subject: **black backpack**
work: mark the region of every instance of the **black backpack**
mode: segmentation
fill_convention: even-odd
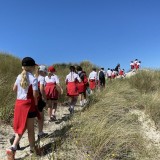
[[[105,79],[105,75],[103,71],[100,71],[99,74],[99,79]]]

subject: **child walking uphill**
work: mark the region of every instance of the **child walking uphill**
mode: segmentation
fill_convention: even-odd
[[[96,88],[98,79],[98,78],[96,70],[96,68],[93,68],[91,73],[89,75],[89,86],[91,91],[91,95]]]
[[[86,91],[88,80],[88,79],[85,72],[83,71],[81,66],[77,66],[77,71],[79,76],[81,80],[81,82],[77,83],[78,91],[80,95],[80,105],[82,106],[86,104],[87,103],[86,96]]]
[[[48,135],[48,134],[43,132],[44,118],[44,112],[43,110],[46,105],[46,97],[44,87],[45,89],[45,77],[47,73],[47,69],[46,66],[42,65],[41,65],[39,66],[38,67],[38,72],[36,76],[38,80],[38,88],[39,92],[38,103],[38,109],[40,113],[41,117],[40,121],[39,119],[38,122],[38,139],[42,138]]]
[[[76,73],[75,72],[75,68],[74,66],[70,66],[70,73],[66,76],[66,80],[65,80],[67,87],[67,96],[69,96],[71,100],[70,102],[70,106],[69,108],[70,114],[73,114],[74,112],[74,108],[77,102],[78,96],[79,94],[77,86],[77,82],[80,82],[80,78],[78,74]]]
[[[49,118],[49,122],[58,120],[56,118],[55,112],[56,114],[57,106],[57,102],[59,95],[59,91],[58,93],[57,87],[59,87],[61,91],[61,95],[63,92],[63,91],[59,83],[59,81],[58,77],[54,74],[55,72],[55,68],[52,66],[51,65],[48,69],[48,76],[45,77],[46,84],[45,89],[46,96],[47,98],[48,112]]]
[[[25,57],[22,61],[22,69],[23,69],[22,73],[18,76],[14,85],[13,90],[17,92],[17,99],[15,103],[14,114],[14,119],[13,126],[15,134],[15,138],[13,143],[11,147],[7,149],[6,150],[8,160],[14,160],[15,155],[17,147],[17,145],[26,129],[28,130],[28,136],[30,147],[30,151],[31,153],[35,152],[38,153],[36,149],[35,143],[34,124],[34,118],[39,115],[38,114],[37,107],[38,87],[38,83],[37,79],[33,76],[33,73],[35,69],[35,61],[30,57]]]

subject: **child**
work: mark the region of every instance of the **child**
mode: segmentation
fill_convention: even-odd
[[[85,105],[87,101],[86,100],[86,91],[88,80],[85,72],[83,71],[81,66],[77,66],[77,71],[79,76],[81,80],[81,82],[77,83],[78,91],[80,95],[80,104],[81,106]]]
[[[107,74],[107,78],[111,80],[112,76],[112,72],[113,73],[111,69],[109,68],[108,67]]]
[[[14,85],[13,90],[17,92],[17,99],[15,103],[14,116],[13,129],[14,127],[15,137],[14,142],[10,148],[6,149],[8,160],[14,160],[15,153],[17,148],[17,145],[26,129],[27,127],[28,132],[28,136],[30,147],[30,151],[31,153],[35,152],[38,153],[35,146],[35,142],[34,125],[34,118],[39,115],[38,114],[37,108],[38,86],[38,82],[36,78],[34,77],[33,73],[35,69],[35,61],[30,57],[25,57],[22,61],[22,69],[23,69],[22,73],[18,76]]]
[[[43,109],[46,105],[46,97],[44,87],[45,89],[45,77],[47,73],[47,69],[46,66],[42,65],[41,64],[38,68],[38,76],[37,74],[38,82],[39,95],[38,100],[38,109],[40,113],[41,117],[40,121],[39,119],[38,122],[38,139],[42,138],[48,135],[48,133],[44,133],[43,131],[44,119],[44,113]]]
[[[131,71],[135,70],[134,69],[134,62],[132,60],[130,63]]]
[[[63,91],[59,84],[59,80],[58,77],[54,76],[55,68],[52,66],[51,65],[48,69],[48,76],[45,77],[46,84],[45,89],[45,91],[47,99],[48,112],[49,118],[49,122],[54,121],[56,121],[56,117],[55,114],[57,107],[57,102],[59,94],[58,89],[57,91],[57,86],[61,89],[61,93],[63,93]]]
[[[91,73],[89,75],[89,86],[91,91],[91,95],[93,92],[96,88],[98,79],[97,76],[96,68],[93,68]]]
[[[105,85],[105,72],[103,67],[102,67],[98,74],[99,84],[99,85],[101,89],[103,87],[104,89]]]
[[[79,94],[77,86],[77,82],[80,82],[81,81],[79,76],[76,72],[75,74],[75,68],[74,66],[70,66],[70,72],[66,77],[65,81],[67,86],[67,96],[69,96],[71,100],[70,105],[70,109],[69,107],[70,114],[73,114],[74,112],[74,108],[76,104],[78,97]]]
[[[60,94],[63,94],[63,90],[60,84],[59,77],[55,74],[56,70],[54,68],[53,72],[54,70],[52,77],[53,75],[54,80],[55,78],[56,85],[60,90]],[[52,117],[54,121],[58,120],[56,118],[56,112],[58,103],[58,99],[56,100],[54,100],[54,106],[52,112]],[[59,97],[58,96],[58,98],[59,98]]]

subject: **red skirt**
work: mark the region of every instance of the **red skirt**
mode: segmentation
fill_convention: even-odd
[[[134,69],[134,65],[131,65],[131,69]]]
[[[77,84],[78,92],[80,93],[84,93],[86,90],[86,84],[85,86],[84,82],[80,82],[78,83]]]
[[[47,99],[51,99],[56,100],[58,99],[58,95],[59,95],[58,91],[56,87],[56,84],[54,83],[47,83],[45,87],[45,92]]]
[[[27,118],[29,112],[33,112],[36,111],[35,106],[34,100],[33,102],[31,99],[26,99],[28,100],[16,100],[14,112],[14,120],[13,124],[14,132],[19,134],[23,134],[26,128],[26,124]]]
[[[77,84],[74,82],[68,82],[67,85],[67,95],[70,96],[78,96],[79,94]]]
[[[94,80],[89,80],[89,85],[91,90],[95,89],[96,87],[96,81]]]

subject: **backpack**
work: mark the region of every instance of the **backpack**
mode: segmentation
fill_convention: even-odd
[[[99,74],[99,79],[105,79],[105,75],[103,71],[100,71]]]
[[[79,75],[79,76],[84,83],[85,84],[89,83],[88,82],[88,79],[85,73],[82,71]]]

